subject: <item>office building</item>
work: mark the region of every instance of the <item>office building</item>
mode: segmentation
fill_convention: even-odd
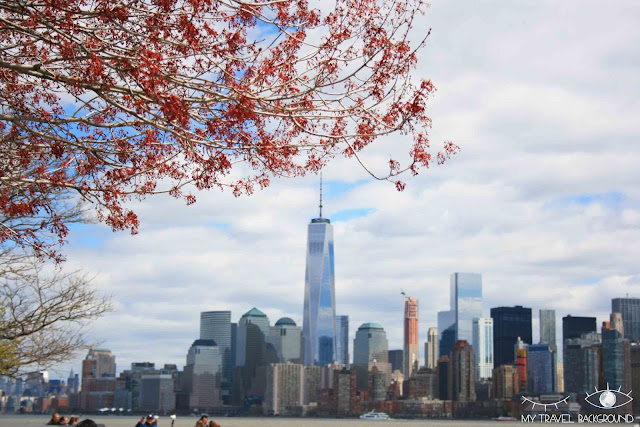
[[[425,344],[425,366],[430,369],[435,369],[437,365],[437,361],[439,357],[438,334],[438,327],[430,327],[428,330],[428,340]]]
[[[585,334],[593,333],[597,331],[596,321],[596,317],[582,317],[569,315],[563,318],[563,343],[569,339],[579,338]]]
[[[519,389],[523,391],[527,391],[527,349],[528,345],[523,342],[519,336],[514,347],[514,355],[516,368],[518,372],[519,382]]]
[[[388,361],[391,365],[392,372],[398,371],[403,372],[404,359],[403,350],[398,349],[396,350],[388,350]]]
[[[390,374],[391,368],[388,362],[388,343],[385,332],[382,326],[377,323],[364,323],[358,329],[354,341],[354,361],[353,365],[356,370],[357,376],[358,390],[365,391],[368,389],[368,372],[375,361],[381,370],[383,370],[382,365],[386,365],[385,373]],[[386,380],[390,382],[390,375],[389,375]]]
[[[248,340],[247,334],[249,329],[255,329],[255,333],[261,332],[264,341],[266,341],[266,337],[268,337],[270,332],[270,326],[268,317],[261,311],[254,307],[243,315],[238,323],[236,335],[236,366],[245,366],[247,355],[251,355],[252,351],[246,347],[249,341],[255,345],[260,345],[254,340]]]
[[[439,357],[448,356],[456,341],[455,337],[456,335],[455,311],[447,310],[449,311],[441,311],[437,313],[438,323],[437,329],[440,333],[439,346]]]
[[[624,338],[624,332],[621,315],[620,313],[611,313],[609,322],[604,322],[602,329],[602,362],[603,382],[613,389],[630,390],[631,385],[626,377],[627,369],[626,364],[630,362],[630,355],[625,354],[625,343],[629,343]]]
[[[601,345],[601,335],[595,332],[582,334],[579,338],[571,338],[564,341],[563,369],[566,374],[564,376],[564,394],[574,393],[578,394],[591,392],[599,386],[600,357]]]
[[[276,322],[274,326],[270,328],[270,335],[268,341],[272,344],[276,351],[278,359],[278,363],[285,363],[289,362],[296,363],[302,363],[302,330],[290,317],[283,317]]]
[[[453,273],[450,277],[450,294],[451,304],[450,308],[455,314],[455,341],[466,340],[468,343],[473,344],[472,326],[473,318],[482,318],[482,275],[474,273]]]
[[[492,384],[492,398],[497,399],[511,400],[515,395],[520,394],[518,372],[514,365],[500,365],[493,369]]]
[[[540,344],[547,344],[554,353],[557,353],[556,326],[556,317],[555,310],[545,309],[539,309]]]
[[[441,356],[438,360],[437,368],[438,378],[438,399],[443,400],[451,400],[452,398],[451,391],[452,387],[451,382],[452,378],[450,370],[451,370],[451,364],[449,356]]]
[[[298,414],[298,409],[302,407],[304,403],[304,378],[305,368],[302,364],[290,363],[279,363],[275,364],[270,364],[267,369],[265,398],[263,404],[264,413],[267,415],[274,415],[287,414],[294,415]]]
[[[419,364],[418,329],[418,300],[410,296],[404,298],[404,345],[403,354],[404,358],[403,371],[402,371],[406,378],[410,378],[413,372],[419,368]]]
[[[186,362],[181,379],[182,383],[181,386],[182,390],[188,397],[188,408],[181,409],[196,409],[203,411],[221,406],[222,404],[221,386],[223,359],[221,352],[214,340],[206,340],[198,339],[193,342],[187,354]]]
[[[489,318],[475,318],[473,321],[473,348],[475,353],[476,363],[476,380],[478,381],[491,379],[494,366],[493,351],[493,319]]]
[[[208,311],[200,313],[200,339],[207,340],[215,340],[222,357],[223,364],[222,369],[222,388],[225,399],[229,399],[231,388],[232,372],[234,363],[232,362],[231,345],[231,311]]]
[[[303,324],[304,348],[304,364],[323,366],[337,360],[336,333],[334,250],[333,228],[329,219],[322,217],[322,187],[320,193],[320,214],[318,218],[314,218],[308,226],[307,252],[306,261]]]
[[[640,341],[640,298],[630,298],[618,298],[612,299],[612,312],[621,314],[624,327],[624,338],[630,341]]]
[[[141,378],[140,397],[140,409],[146,412],[157,412],[162,414],[176,410],[176,400],[174,379],[172,375],[156,373],[144,375]]]
[[[556,392],[555,357],[553,351],[549,344],[528,345],[526,356],[527,383],[528,391],[532,395],[551,394]]]
[[[525,344],[532,344],[532,322],[531,309],[519,306],[513,307],[499,307],[491,309],[491,318],[493,319],[494,357],[494,366],[507,365],[513,365],[515,361],[514,356],[514,348],[519,336]]]
[[[336,343],[337,353],[336,362],[344,365],[348,367],[349,365],[349,315],[337,315],[336,318]]]
[[[472,347],[466,340],[460,340],[454,346],[451,352],[449,373],[451,376],[451,396],[452,400],[462,402],[473,402],[476,400],[475,389],[475,377],[476,379],[475,369],[476,365],[474,352]]]
[[[93,411],[105,407],[113,407],[115,387],[116,383],[115,374],[116,368],[115,357],[109,349],[90,349],[86,357],[82,362],[82,383],[80,395],[80,409],[87,411]]]
[[[557,379],[557,383],[556,385],[558,394],[559,393],[564,393],[565,390],[564,385],[564,362],[557,359],[557,355],[556,358],[557,361],[556,364]]]

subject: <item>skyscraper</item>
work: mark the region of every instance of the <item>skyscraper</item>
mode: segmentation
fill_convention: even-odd
[[[564,394],[574,393],[579,394],[594,391],[599,385],[600,359],[602,341],[601,336],[596,331],[581,334],[579,338],[571,338],[563,340],[563,357],[564,361],[563,365],[564,379]]]
[[[437,365],[437,361],[439,357],[438,342],[438,327],[430,327],[428,330],[428,340],[425,346],[425,364],[427,368],[431,369],[435,369]]]
[[[388,350],[388,360],[391,365],[392,372],[399,370],[401,373],[403,370],[404,359],[403,354],[403,350],[399,349],[394,350]]]
[[[304,313],[303,318],[304,353],[304,364],[321,366],[333,362],[337,357],[336,338],[335,285],[333,228],[329,219],[322,217],[322,185],[320,191],[320,214],[318,218],[314,218],[308,226],[308,235],[305,278]]]
[[[236,366],[245,366],[247,358],[250,358],[255,355],[250,348],[246,347],[253,345],[258,346],[262,345],[255,340],[248,339],[248,330],[251,329],[250,325],[254,325],[258,329],[254,333],[259,335],[258,332],[262,334],[262,338],[261,342],[264,343],[269,335],[270,329],[268,316],[255,307],[243,315],[238,323],[236,341]]]
[[[609,385],[613,389],[620,387],[624,390],[630,390],[631,384],[627,384],[628,380],[626,377],[627,370],[625,364],[630,363],[630,355],[625,354],[625,340],[623,337],[624,330],[620,313],[610,313],[610,322],[604,322],[602,329],[602,368],[604,383]]]
[[[494,365],[493,344],[493,319],[489,318],[475,318],[473,321],[473,348],[475,353],[476,367],[476,380],[491,380]]]
[[[214,340],[206,339],[198,339],[193,342],[187,354],[185,366],[181,377],[182,385],[182,390],[188,395],[189,403],[189,409],[196,408],[203,410],[214,408],[222,405],[220,389],[222,374],[223,359],[219,349]]]
[[[621,313],[624,326],[624,338],[632,341],[636,341],[640,340],[640,298],[616,298],[612,300],[612,312],[617,313]]]
[[[349,315],[337,315],[336,318],[336,342],[337,354],[336,361],[341,364],[348,366],[349,364]]]
[[[447,310],[449,311],[441,311],[437,313],[438,325],[438,331],[440,332],[439,345],[439,357],[448,356],[456,341],[455,336],[456,332],[455,327],[455,311]]]
[[[491,309],[491,318],[493,319],[494,337],[494,366],[498,367],[501,365],[510,365],[514,364],[514,348],[519,336],[525,344],[532,344],[532,326],[531,309],[519,306],[513,307],[499,307]]]
[[[354,344],[354,364],[357,374],[358,390],[368,390],[368,372],[375,359],[379,369],[390,375],[391,367],[388,361],[388,342],[386,337],[386,333],[381,325],[377,323],[365,323],[360,326],[356,333]],[[382,366],[383,364],[388,366]]]
[[[418,300],[410,296],[405,298],[404,303],[404,349],[403,353],[404,357],[403,372],[406,379],[410,378],[414,370],[417,370],[419,366],[418,343]]]
[[[555,310],[541,309],[539,311],[540,340],[540,344],[546,344],[550,346],[551,350],[555,353],[557,353],[556,326],[556,317]]]
[[[222,358],[222,387],[224,396],[230,396],[231,390],[232,367],[231,354],[231,311],[208,311],[200,313],[200,339],[205,340],[214,340],[218,347]]]
[[[474,273],[453,273],[450,277],[450,295],[451,305],[450,309],[455,312],[455,341],[465,340],[472,345],[472,325],[473,319],[482,317],[482,275]]]
[[[555,356],[549,344],[528,345],[527,352],[526,366],[527,372],[527,382],[528,392],[534,394],[548,394],[556,392],[556,382]]]
[[[297,326],[293,320],[287,317],[283,317],[276,322],[275,326],[270,328],[270,335],[268,340],[275,348],[278,358],[278,363],[285,363],[290,362],[299,364],[302,360],[301,348],[302,344],[301,328]]]
[[[580,338],[582,335],[596,332],[596,317],[578,317],[569,315],[563,318],[563,343],[569,339],[573,339]]]
[[[475,367],[476,365],[474,352],[472,346],[465,340],[459,340],[454,346],[451,352],[450,367],[451,383],[451,397],[453,401],[472,402],[476,401],[475,386]]]

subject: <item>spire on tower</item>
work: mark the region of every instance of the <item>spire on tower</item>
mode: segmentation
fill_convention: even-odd
[[[323,208],[322,201],[322,171],[320,171],[320,194],[319,213],[319,218],[322,218],[322,206]]]

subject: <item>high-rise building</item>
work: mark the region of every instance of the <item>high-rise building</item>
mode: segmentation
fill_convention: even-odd
[[[115,377],[116,367],[115,357],[110,350],[97,348],[95,349],[90,349],[83,363],[82,377],[102,378],[103,377]]]
[[[430,369],[435,369],[437,365],[437,361],[439,357],[438,340],[438,327],[430,327],[428,330],[428,340],[425,344],[425,366]]]
[[[193,342],[187,354],[185,366],[181,377],[182,385],[181,384],[182,391],[188,395],[188,409],[199,409],[201,411],[221,406],[222,402],[221,395],[221,387],[223,359],[220,351],[214,340],[206,340],[198,339]]]
[[[493,319],[489,318],[475,318],[473,321],[473,348],[475,353],[476,367],[476,380],[491,380],[494,365],[493,346]]]
[[[388,350],[388,360],[391,365],[392,372],[398,370],[403,373],[404,358],[403,354],[403,350],[399,349],[394,350]]]
[[[404,349],[403,353],[404,357],[403,372],[406,378],[410,378],[414,370],[418,369],[419,362],[418,331],[418,300],[410,296],[405,298],[404,303]]]
[[[571,339],[579,338],[583,335],[598,331],[597,330],[595,317],[580,317],[568,315],[569,316],[563,317],[563,344],[566,340]]]
[[[579,338],[572,338],[564,340],[563,371],[569,374],[564,375],[564,394],[574,393],[578,394],[591,392],[599,386],[600,357],[601,347],[601,335],[595,332],[582,334]]]
[[[626,377],[627,370],[625,364],[630,363],[630,359],[629,355],[625,355],[625,347],[624,330],[620,313],[611,313],[609,322],[604,322],[602,329],[602,360],[603,382],[613,389],[630,390],[631,384],[627,384],[628,379]]]
[[[274,346],[268,340],[270,329],[268,317],[260,310],[254,308],[242,316],[237,326],[236,366],[233,381],[233,404],[240,404],[246,396],[263,397],[266,385],[266,368],[269,363],[278,363],[278,356]]]
[[[450,364],[451,386],[451,395],[453,401],[470,402],[476,401],[475,388],[475,369],[476,365],[474,352],[472,346],[465,340],[460,340],[454,346],[451,352]]]
[[[640,298],[625,298],[618,298],[612,299],[612,312],[622,314],[622,321],[624,325],[624,338],[630,341],[636,341],[640,340]]]
[[[266,415],[275,415],[284,414],[288,412],[295,413],[291,411],[304,405],[304,374],[305,370],[303,364],[287,363],[278,363],[276,364],[270,364],[267,369],[265,400],[264,398],[263,408]]]
[[[514,365],[500,365],[493,369],[492,384],[492,397],[495,399],[504,399],[511,400],[513,396],[519,393],[519,384],[518,371]]]
[[[514,346],[514,352],[515,364],[518,371],[519,383],[519,389],[525,391],[527,390],[527,349],[528,345],[522,341],[520,337],[518,337],[515,345]]]
[[[155,412],[164,413],[175,410],[176,406],[176,400],[174,378],[169,374],[154,373],[141,376],[140,399],[140,409],[146,412]]]
[[[473,319],[482,317],[482,275],[475,273],[453,273],[450,277],[450,295],[451,305],[450,309],[455,312],[455,341],[465,340],[473,345],[472,325]]]
[[[115,374],[116,368],[115,357],[110,350],[104,349],[90,349],[82,364],[82,384],[80,396],[80,408],[87,411],[97,410],[104,407],[113,407],[115,387],[116,383]]]
[[[452,400],[451,391],[452,387],[451,382],[452,377],[450,372],[451,368],[451,362],[449,356],[441,356],[438,360],[437,368],[438,378],[438,399],[443,400]]]
[[[560,360],[557,360],[556,364],[557,379],[557,383],[556,385],[558,394],[559,393],[564,393],[565,390],[564,385],[564,362]],[[556,358],[557,359],[557,355]]]
[[[556,326],[556,317],[555,310],[545,309],[540,309],[539,312],[540,340],[540,344],[545,344],[549,345],[551,350],[555,353],[557,353]]]
[[[386,370],[390,375],[391,367],[388,363],[388,342],[386,337],[386,333],[381,325],[377,323],[365,323],[360,326],[356,333],[354,344],[354,361],[353,365],[356,370],[358,383],[358,390],[366,391],[368,388],[368,371],[375,360],[377,366],[382,370],[380,365],[384,364],[389,366]],[[388,382],[391,379],[387,378]]]
[[[223,394],[227,400],[231,392],[231,384],[233,364],[231,358],[231,311],[209,311],[200,313],[200,339],[207,340],[213,340],[215,341],[222,356],[223,363],[222,372],[222,384]]]
[[[337,315],[336,318],[336,341],[337,355],[336,360],[337,362],[346,366],[349,366],[349,315]]]
[[[302,363],[302,331],[290,317],[283,317],[276,322],[274,326],[270,328],[270,335],[268,340],[275,348],[278,358],[278,363],[288,363],[286,362],[298,363]]]
[[[630,345],[630,359],[631,379],[631,383],[630,390],[640,390],[640,342],[631,342]],[[632,402],[633,414],[636,415],[640,414],[640,399],[634,399]]]
[[[527,377],[527,382],[528,392],[535,395],[546,394],[550,394],[556,392],[555,358],[553,352],[549,344],[528,345],[526,361]]]
[[[322,217],[322,186],[320,192],[320,214],[318,218],[314,218],[308,226],[307,252],[306,261],[303,325],[304,347],[304,364],[323,366],[337,360],[336,335],[335,287],[333,229],[329,219]]]
[[[78,393],[79,387],[80,386],[79,381],[79,375],[74,373],[73,369],[71,369],[67,383],[68,392],[71,393]]]
[[[531,309],[519,306],[513,307],[499,307],[491,309],[491,318],[493,319],[494,357],[494,366],[507,365],[514,365],[514,348],[519,336],[525,344],[532,344],[532,324]]]
[[[255,307],[243,315],[238,323],[236,337],[236,366],[245,366],[247,355],[252,353],[247,347],[247,332],[249,328],[249,325],[255,325],[262,334],[264,341],[269,335],[270,329],[268,316]]]
[[[439,345],[439,357],[448,356],[456,341],[455,337],[456,335],[455,311],[449,310],[447,311],[441,311],[437,313],[438,323],[438,331],[440,332]]]

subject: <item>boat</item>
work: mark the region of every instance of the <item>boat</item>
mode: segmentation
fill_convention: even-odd
[[[386,413],[382,412],[376,412],[373,410],[360,416],[359,418],[365,420],[388,420],[391,418]]]
[[[491,419],[494,421],[511,422],[516,422],[518,418],[505,416],[501,416],[499,417]]]

